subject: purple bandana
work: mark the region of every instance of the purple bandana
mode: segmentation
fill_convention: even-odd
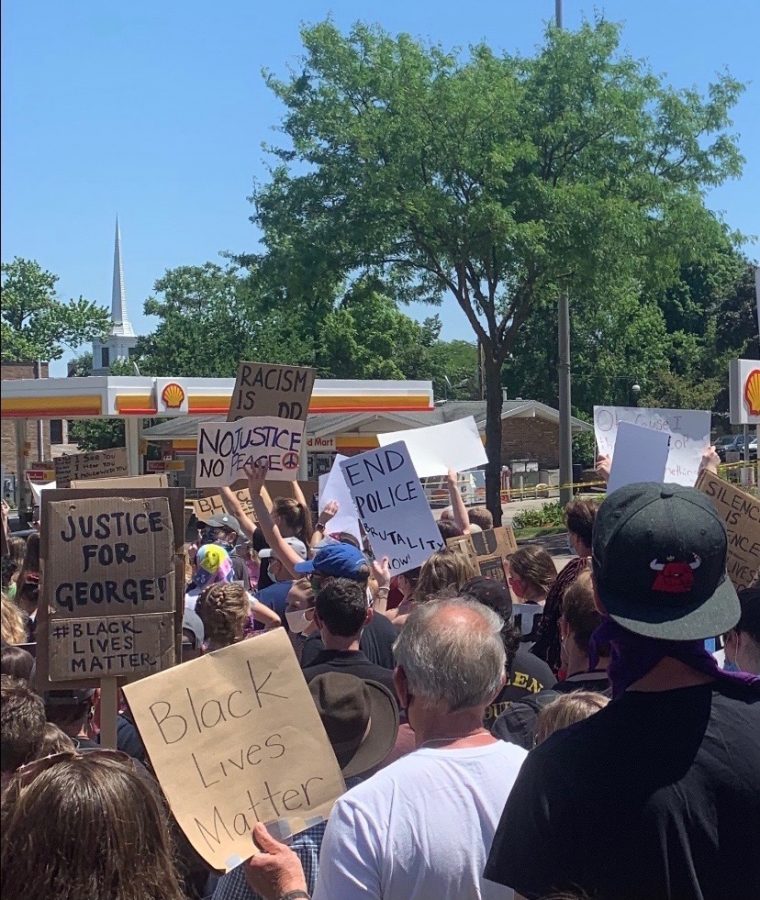
[[[742,672],[732,672],[721,669],[713,655],[706,650],[702,640],[688,641],[662,640],[641,636],[627,630],[609,618],[605,618],[600,626],[594,631],[589,642],[589,670],[596,668],[599,657],[599,647],[611,647],[611,660],[607,671],[613,688],[613,698],[620,696],[627,688],[649,672],[665,657],[670,657],[678,660],[701,673],[725,682],[748,684],[760,688],[760,676]]]

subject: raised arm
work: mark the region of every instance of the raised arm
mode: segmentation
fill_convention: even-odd
[[[447,476],[448,488],[452,509],[453,519],[457,527],[465,534],[470,534],[470,525],[466,507],[463,500],[458,484],[458,473],[452,469],[450,469]]]
[[[220,491],[224,506],[228,513],[236,518],[240,524],[247,537],[251,539],[256,527],[256,523],[245,511],[240,501],[234,492],[227,486],[223,486]]]
[[[704,451],[700,462],[699,471],[707,471],[718,476],[718,467],[721,461],[719,456],[714,446],[709,446]]]
[[[268,469],[266,465],[256,464],[245,468],[251,500],[258,523],[263,532],[269,546],[288,571],[292,577],[296,578],[295,564],[302,562],[301,558],[283,538],[279,529],[274,522],[262,494]]]
[[[334,500],[330,500],[325,506],[319,516],[310,540],[310,547],[313,549],[321,542],[324,537],[327,523],[339,512],[339,503]]]

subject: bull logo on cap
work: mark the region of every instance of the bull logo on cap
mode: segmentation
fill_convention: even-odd
[[[669,593],[687,593],[692,589],[694,580],[694,571],[701,565],[701,558],[695,554],[692,554],[692,562],[678,561],[672,556],[666,557],[666,562],[661,562],[657,559],[652,560],[650,567],[657,575],[652,586],[652,590]]]

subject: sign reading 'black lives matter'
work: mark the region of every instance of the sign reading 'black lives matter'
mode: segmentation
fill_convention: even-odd
[[[49,502],[43,518],[43,602],[47,609],[48,676],[52,682],[157,672],[175,663],[175,613],[176,601],[174,527],[167,497],[131,499],[110,496]]]

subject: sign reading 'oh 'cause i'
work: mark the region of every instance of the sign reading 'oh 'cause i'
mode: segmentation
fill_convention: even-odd
[[[85,678],[154,673],[174,663],[175,607],[174,532],[168,499],[162,497],[139,499],[109,497],[49,502],[44,514],[42,601],[47,608],[48,675],[53,682]]]

